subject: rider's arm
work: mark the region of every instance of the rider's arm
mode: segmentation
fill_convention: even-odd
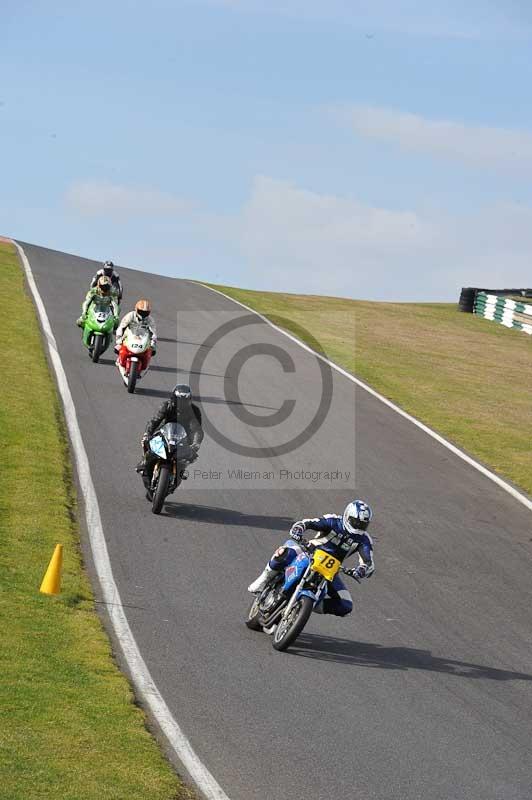
[[[149,329],[151,337],[151,346],[152,348],[156,348],[157,344],[157,332],[155,323],[152,317],[150,315],[149,328]]]
[[[198,420],[198,414],[201,421],[201,413],[197,406],[193,405],[192,412],[188,425],[189,429],[188,433],[191,441],[191,446],[198,449],[204,437],[204,433],[200,423]]]
[[[339,518],[338,516],[333,514],[327,514],[317,518],[302,519],[297,524],[303,525],[305,530],[312,530],[325,533],[328,533],[332,531],[334,527],[334,520]]]
[[[96,290],[90,289],[87,293],[84,301],[82,305],[82,316],[85,317],[87,313],[89,307],[95,295]]]
[[[366,568],[364,577],[368,578],[372,575],[375,569],[373,554],[373,547],[371,537],[364,533],[362,542],[358,548],[357,553],[359,557],[359,566]]]
[[[130,312],[124,316],[121,321],[117,329],[116,334],[116,343],[117,345],[121,344],[122,340],[125,330],[131,322],[134,312]]]
[[[91,288],[95,288],[97,284],[98,278],[103,274],[103,270],[98,270],[94,276],[93,277],[91,284],[90,283]]]
[[[118,301],[120,302],[122,298],[123,292],[123,290],[120,278],[118,274],[119,273],[115,273],[116,277],[116,284],[118,291]]]
[[[165,400],[160,407],[153,417],[149,420],[146,426],[145,431],[146,434],[151,437],[155,430],[160,427],[162,423],[166,421],[169,411],[169,402]]]

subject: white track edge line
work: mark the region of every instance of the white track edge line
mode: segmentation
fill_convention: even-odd
[[[114,579],[104,534],[97,497],[91,475],[88,458],[83,442],[71,393],[45,307],[37,287],[27,256],[18,242],[13,241],[19,253],[40,319],[64,408],[66,422],[75,458],[80,487],[83,495],[87,527],[95,568],[112,625],[131,674],[136,692],[150,710],[178,758],[207,800],[230,800],[197,755],[169,709],[152,678],[141,654],[124,612],[117,586]]]
[[[518,490],[458,448],[435,431],[405,411],[359,379],[311,348],[296,337],[274,324],[266,317],[243,303],[200,281],[190,281],[218,294],[257,316],[275,330],[285,336],[344,376],[416,426],[464,461],[474,468],[512,496],[530,510],[532,510],[532,501]]]

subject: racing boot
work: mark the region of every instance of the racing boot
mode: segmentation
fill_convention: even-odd
[[[273,569],[267,564],[265,568],[261,574],[248,586],[248,592],[255,594],[259,594],[265,587],[270,581],[273,577],[279,571]]]

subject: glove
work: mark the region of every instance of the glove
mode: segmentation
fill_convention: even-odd
[[[305,532],[305,526],[301,523],[295,523],[291,528],[289,533],[290,537],[295,541],[299,543],[303,540],[303,536]]]
[[[119,344],[115,344],[114,348],[114,352],[118,355],[120,351],[121,347]]]
[[[141,444],[143,448],[144,451],[146,451],[148,447],[149,435],[145,433],[144,433],[141,439]]]
[[[151,356],[154,357],[156,356],[157,350],[152,345],[151,350]]]
[[[76,324],[79,327],[83,327],[83,326],[85,322],[85,318],[82,316],[77,319]]]
[[[364,565],[360,565],[355,568],[351,569],[345,571],[347,575],[352,577],[357,580],[359,580],[366,577],[366,568]]]

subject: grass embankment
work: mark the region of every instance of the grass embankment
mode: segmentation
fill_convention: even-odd
[[[217,289],[253,308],[302,338],[300,326],[316,338],[329,358],[360,378],[405,410],[532,495],[532,338],[521,332],[512,330],[471,314],[460,313],[455,305],[443,304],[377,303],[336,298],[257,292],[213,285]]]
[[[0,796],[10,800],[166,800],[189,797],[146,728],[143,712],[134,705],[130,686],[113,661],[110,646],[93,606],[90,586],[80,561],[75,499],[62,415],[45,358],[33,305],[24,290],[23,275],[13,246],[0,242],[0,293],[7,307],[0,316],[3,377],[0,392],[0,439],[2,443],[2,468],[0,484],[0,626]],[[56,542],[64,543],[63,592],[57,599],[38,594],[38,588]]]

